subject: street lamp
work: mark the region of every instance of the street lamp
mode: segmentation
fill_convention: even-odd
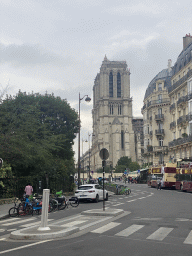
[[[91,99],[88,95],[84,95],[81,99],[80,95],[80,92],[79,95],[79,126],[78,141],[78,188],[80,185],[80,103],[82,99],[83,101],[84,97],[86,102],[90,102],[91,100]]]

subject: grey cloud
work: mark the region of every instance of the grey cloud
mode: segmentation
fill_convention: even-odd
[[[42,48],[38,45],[34,45],[26,44],[20,45],[12,44],[7,46],[2,44],[0,44],[0,53],[1,57],[0,62],[3,63],[9,63],[12,65],[16,67],[25,66],[33,66],[45,64],[52,64],[56,66],[64,66],[71,62],[70,58],[67,57],[65,58],[54,53],[50,51],[46,50]]]

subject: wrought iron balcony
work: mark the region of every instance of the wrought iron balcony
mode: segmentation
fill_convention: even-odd
[[[155,134],[156,136],[160,136],[164,135],[164,129],[158,129],[160,130],[155,130]]]
[[[157,114],[159,115],[155,115],[155,120],[158,121],[163,121],[164,119],[164,114]]]
[[[187,121],[187,116],[185,115],[178,118],[180,119],[177,119],[177,125],[181,125],[180,124]]]
[[[154,146],[153,149],[154,152],[160,152],[165,153],[166,152],[167,154],[168,150],[168,146]]]
[[[176,127],[176,122],[174,121],[170,123],[170,129],[171,129]]]
[[[192,142],[192,135],[187,136],[189,137],[179,138],[174,140],[170,142],[169,143],[169,147],[171,148],[172,147],[181,145],[187,143]]]
[[[171,86],[169,87],[168,88],[168,93],[169,93],[175,89],[188,80],[188,78],[192,76],[192,69],[190,69],[185,76],[184,76],[179,80]]]

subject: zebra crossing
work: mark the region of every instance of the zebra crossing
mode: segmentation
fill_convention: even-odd
[[[137,234],[145,240],[164,242],[170,237],[175,239],[184,244],[192,245],[192,230],[185,230],[185,237],[181,238],[178,236],[174,236],[175,227],[161,227],[159,222],[157,226],[155,223],[151,230],[147,229],[148,225],[144,224],[139,224],[133,223],[139,221],[152,221],[157,222],[163,220],[160,218],[144,218],[136,217],[131,220],[134,222],[126,227],[120,222],[112,221],[110,222],[111,217],[91,216],[84,216],[80,214],[78,214],[65,218],[57,220],[51,219],[47,220],[53,225],[58,225],[64,227],[72,227],[74,226],[79,227],[80,230],[84,230],[91,227],[90,233],[101,235],[107,235],[125,238],[131,238]],[[11,232],[11,231],[36,225],[40,224],[40,217],[33,217],[31,218],[21,219],[15,218],[11,218],[0,221],[0,241],[4,240],[1,236],[5,232]],[[175,218],[175,223],[191,222],[191,219]],[[103,225],[101,224],[107,222],[107,224]],[[97,226],[98,228],[92,229]],[[99,224],[99,227],[95,224]]]
[[[172,232],[173,232],[174,228],[166,227],[157,227],[159,228],[150,234],[146,235],[145,240],[146,239],[148,240],[159,241],[166,241],[166,237],[167,239]],[[115,231],[114,230],[113,236],[132,238],[130,237],[137,232],[141,232],[140,233],[145,229],[146,225],[143,225],[133,224],[123,229],[119,232],[115,233]],[[122,224],[118,222],[111,222],[101,227],[91,231],[91,233],[107,235],[109,234],[107,232],[112,230],[115,228],[120,226]],[[192,245],[192,229],[187,235],[183,242],[183,244],[185,244]],[[183,239],[176,237],[174,238],[178,240],[177,242],[179,242]],[[145,235],[147,231],[143,231],[142,235]]]

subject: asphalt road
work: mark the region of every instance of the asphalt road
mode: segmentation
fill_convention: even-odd
[[[50,222],[66,223],[73,222],[81,228],[79,233],[74,234],[69,237],[50,241],[13,241],[8,238],[11,229],[20,229],[27,225],[40,221],[39,216],[34,216],[35,219],[27,218],[21,218],[18,223],[8,220],[4,222],[0,221],[0,230],[5,230],[0,232],[0,254],[26,256],[39,255],[43,256],[56,255],[78,256],[119,255],[140,255],[144,256],[157,255],[192,256],[192,193],[188,193],[178,192],[174,190],[157,190],[146,185],[134,184],[129,184],[132,192],[129,196],[111,196],[105,207],[123,209],[125,212],[124,216],[109,219],[100,222],[94,218],[87,219],[80,216],[80,212],[90,209],[97,208],[102,208],[103,202],[95,203],[81,203],[78,208],[74,208],[49,214]],[[83,228],[89,221],[96,224],[87,228]]]

